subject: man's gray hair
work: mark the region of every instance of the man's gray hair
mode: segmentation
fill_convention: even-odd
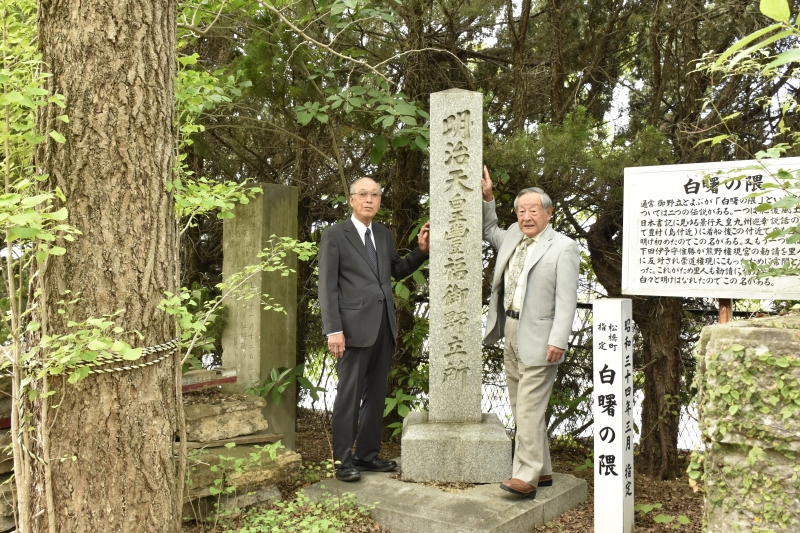
[[[379,192],[383,193],[382,192],[382,188],[381,184],[372,178],[366,177],[361,177],[351,182],[349,186],[349,194],[351,195],[355,194],[355,185],[360,181],[364,179],[369,179],[373,181],[377,184],[379,188]]]
[[[539,194],[541,200],[542,208],[545,209],[549,208],[553,206],[553,202],[549,196],[545,191],[540,188],[536,187],[531,187],[520,190],[515,199],[513,204],[515,212],[516,211],[519,198],[524,195],[534,193]]]

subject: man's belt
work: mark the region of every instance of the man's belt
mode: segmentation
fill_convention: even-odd
[[[507,310],[506,312],[506,316],[509,317],[513,318],[518,320],[520,316],[520,312],[519,311]]]

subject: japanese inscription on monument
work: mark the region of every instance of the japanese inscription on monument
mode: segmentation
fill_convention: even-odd
[[[479,94],[462,91],[447,91],[432,95],[431,142],[431,265],[430,288],[431,303],[430,316],[430,417],[433,422],[458,421],[479,421],[481,417],[480,399],[482,378],[480,281],[481,277],[481,206],[480,183],[482,155],[481,132],[481,98]]]
[[[595,462],[595,532],[600,533],[628,533],[632,531],[634,514],[633,444],[633,407],[634,393],[632,357],[633,353],[633,333],[631,299],[600,299],[593,302],[593,410],[595,426],[594,450]]]
[[[778,170],[797,171],[800,167],[800,157],[762,162],[764,166],[754,161],[629,168],[625,168],[625,179],[622,294],[727,298],[800,299],[800,279],[793,277],[754,279],[745,272],[742,260],[787,262],[800,259],[800,244],[789,244],[784,239],[766,240],[770,232],[800,224],[800,209],[757,211],[758,205],[778,201],[784,194],[778,189],[765,189],[763,184],[776,181],[773,176]],[[765,195],[750,197],[755,193],[767,191]]]

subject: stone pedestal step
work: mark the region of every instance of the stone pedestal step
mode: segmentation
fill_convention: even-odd
[[[396,473],[383,473],[363,472],[360,481],[355,483],[342,483],[332,479],[325,480],[305,489],[305,494],[315,501],[322,499],[325,495],[349,492],[355,495],[360,505],[371,506],[371,517],[393,533],[516,533],[530,531],[537,526],[541,526],[583,502],[587,499],[587,482],[570,475],[553,473],[553,486],[539,489],[535,500],[518,498],[500,489],[499,483],[480,485],[458,492],[448,492],[418,483],[411,483],[396,479]]]

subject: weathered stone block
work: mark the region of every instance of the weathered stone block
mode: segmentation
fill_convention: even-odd
[[[800,444],[800,317],[791,316],[738,321],[704,328],[698,347],[699,364],[697,381],[699,393],[697,399],[701,430],[707,446],[705,462],[706,518],[708,533],[767,531],[800,531],[800,465],[797,460]]]
[[[253,453],[258,453],[258,449],[253,446],[237,446],[230,448],[221,447],[204,449],[200,454],[191,454],[188,461],[190,482],[187,486],[187,493],[184,502],[210,495],[210,487],[214,486],[215,480],[221,480],[217,488],[236,486],[237,493],[241,493],[291,478],[298,473],[301,462],[301,456],[293,451],[284,449],[279,453],[273,462],[265,452],[261,456],[260,462],[255,463],[250,461]],[[244,459],[245,463],[240,473],[230,466],[236,459]],[[216,466],[216,471],[211,469]]]
[[[262,410],[266,404],[266,399],[256,396],[236,396],[226,401],[218,403],[202,403],[185,406],[186,432],[188,441],[206,442],[225,439],[254,433],[267,429],[268,425],[262,414]]]
[[[480,483],[490,483],[501,482],[511,477],[512,465],[510,440],[499,418],[494,413],[483,413],[481,423],[443,423],[429,422],[428,413],[410,413],[404,420],[402,439],[403,450],[402,471],[403,479],[414,481],[438,481]]]

